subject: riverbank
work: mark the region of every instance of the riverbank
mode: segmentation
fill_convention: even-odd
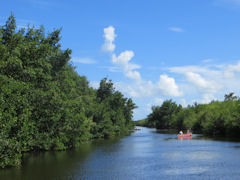
[[[159,129],[177,129],[178,131],[190,129],[194,132],[203,134],[207,136],[216,137],[230,137],[239,138],[240,136],[239,131],[240,133],[240,100],[235,98],[232,99],[227,96],[229,98],[224,101],[213,101],[208,104],[199,104],[195,103],[194,105],[184,108],[171,100],[165,100],[161,106],[153,106],[152,111],[147,118],[139,121],[135,122],[135,125],[143,126],[148,127],[153,127]]]

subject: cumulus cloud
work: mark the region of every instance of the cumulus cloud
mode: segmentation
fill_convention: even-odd
[[[143,80],[139,81],[141,82],[128,84],[126,83],[117,83],[117,89],[131,96],[132,97],[138,98],[151,97],[161,96],[164,97],[170,97],[168,96],[178,97],[183,95],[183,92],[180,91],[178,86],[175,81],[175,79],[165,74],[161,75],[160,76],[159,81],[155,83],[151,82],[153,81],[147,81]]]
[[[110,27],[104,28],[104,35],[105,41],[103,45],[102,46],[102,50],[106,52],[113,52],[115,49],[115,44],[113,44],[114,41],[116,37],[115,30],[116,29],[112,26],[108,26]]]
[[[186,72],[185,75],[187,80],[197,87],[200,92],[206,92],[214,94],[215,93],[221,89],[221,84],[212,79],[208,79],[208,80],[204,78],[199,74],[191,72]]]
[[[181,96],[183,93],[179,91],[179,88],[175,82],[175,79],[165,74],[161,75],[160,74],[160,78],[158,83],[158,87],[162,92],[164,95],[169,96],[173,96],[178,97],[176,96]]]
[[[197,102],[202,103],[208,103],[217,98],[223,98],[224,94],[231,92],[239,92],[238,88],[240,85],[239,79],[240,77],[240,61],[233,64],[207,65],[209,66],[190,66],[172,67],[167,69],[172,73],[180,74],[179,78],[182,77],[182,83],[185,87],[184,89],[184,93],[193,96],[197,97]]]
[[[126,74],[126,76],[132,79],[134,79],[138,81],[139,83],[141,80],[141,76],[139,72],[137,71],[128,71]]]
[[[170,27],[168,28],[170,31],[177,32],[182,32],[185,31],[181,28],[177,27]]]
[[[141,80],[141,76],[139,72],[134,69],[136,69],[140,68],[140,66],[135,64],[130,63],[129,61],[134,57],[134,52],[132,51],[128,51],[128,50],[123,52],[118,56],[117,57],[114,53],[112,56],[112,62],[118,66],[122,68],[124,75],[130,78],[138,81],[139,83]]]
[[[140,66],[131,62],[134,56],[134,52],[130,50],[126,50],[117,55],[114,52],[115,45],[114,44],[114,48],[105,48],[108,47],[112,47],[113,42],[116,36],[114,32],[114,27],[110,26],[106,28],[104,28],[104,35],[105,41],[103,47],[109,52],[111,52],[112,56],[112,62],[116,67],[119,70],[128,78],[133,80],[133,82],[129,84],[125,83],[119,83],[117,84],[117,88],[129,95],[129,96],[137,98],[144,97],[152,97],[156,95],[167,96],[173,96],[177,97],[182,95],[182,92],[180,92],[179,88],[175,81],[175,79],[165,74],[160,76],[160,77],[159,81],[154,83],[151,81],[147,81],[143,79],[142,78],[140,72],[136,69],[138,69],[142,68]]]
[[[135,54],[130,50],[125,50],[118,54],[114,53],[115,46],[113,43],[116,36],[114,27],[110,26],[104,29],[104,35],[105,41],[103,47],[105,47],[105,51],[110,52],[111,57],[111,61],[113,65],[109,70],[113,72],[121,72],[128,78],[132,80],[130,82],[120,82],[115,84],[116,88],[125,94],[134,98],[145,98],[150,100],[145,104],[161,104],[162,99],[174,97],[180,103],[184,106],[194,101],[200,103],[208,103],[217,97],[221,97],[228,92],[237,91],[240,84],[239,77],[240,79],[240,61],[235,64],[223,64],[217,65],[211,64],[213,59],[207,59],[200,61],[206,64],[199,66],[180,66],[167,68],[161,68],[161,71],[166,71],[165,74],[161,74],[158,81],[154,82],[146,80],[142,77],[140,71],[139,72],[140,66],[132,62]],[[173,76],[169,77],[168,73],[174,74],[178,74],[178,80],[177,83]],[[169,30],[180,32],[184,30],[180,28],[169,28]],[[160,99],[156,99],[157,96]]]
[[[154,96],[158,94],[157,91],[157,86],[156,86],[150,81],[145,81],[141,80],[143,81],[136,83],[128,83],[120,82],[115,84],[117,89],[118,89],[122,92],[132,97],[137,98],[150,97]]]
[[[111,54],[111,61],[113,66],[107,67],[102,67],[108,69],[112,72],[120,72],[131,81],[124,82],[119,82],[115,83],[115,88],[119,90],[126,95],[131,97],[135,100],[141,99],[141,101],[145,101],[146,106],[140,106],[139,109],[135,110],[134,113],[137,117],[140,114],[144,114],[147,112],[151,112],[150,106],[155,105],[161,105],[164,100],[162,99],[172,97],[170,96],[178,97],[183,95],[182,91],[180,91],[178,86],[173,77],[170,77],[166,74],[160,75],[159,80],[155,82],[150,81],[143,79],[139,70],[141,66],[132,62],[135,54],[132,50],[125,50],[118,54],[114,53],[115,47],[114,41],[116,37],[115,31],[114,27],[110,26],[104,29],[104,43],[102,46],[102,50]],[[97,87],[98,83],[94,82],[90,84],[93,87]],[[183,30],[175,29],[175,31],[181,31]]]
[[[104,37],[105,41],[102,47],[102,49],[106,52],[111,52],[112,54],[112,63],[116,65],[117,66],[116,68],[124,73],[125,76],[137,81],[138,82],[142,81],[141,80],[141,76],[139,72],[135,70],[140,68],[140,66],[136,64],[134,64],[130,62],[131,60],[134,56],[134,52],[129,50],[124,51],[117,56],[114,52],[113,54],[115,48],[115,44],[113,44],[113,40],[114,41],[116,36],[117,36],[114,31],[115,31],[115,28],[112,26],[108,26],[110,27],[104,28]],[[110,69],[114,69],[113,67]]]
[[[209,84],[206,80],[199,75],[199,74],[191,72],[186,72],[186,76],[188,80],[189,81],[201,88],[207,88]]]
[[[112,59],[113,63],[124,66],[124,67],[128,68],[128,64],[130,60],[134,57],[134,52],[132,51],[127,51],[129,50],[125,51],[121,53],[120,54],[118,57],[114,54],[113,53]]]

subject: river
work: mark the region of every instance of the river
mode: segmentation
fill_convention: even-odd
[[[216,140],[203,137],[199,135],[193,135],[192,139],[177,139],[176,134],[172,134],[165,132],[158,132],[154,129],[140,127],[141,131],[136,131],[129,136],[118,139],[95,141],[92,143],[82,145],[77,150],[73,150],[58,152],[49,152],[33,153],[25,155],[23,166],[19,168],[11,168],[0,170],[0,180],[40,180],[63,179],[121,179],[125,180],[142,179],[214,179],[240,179],[240,142],[221,140]]]

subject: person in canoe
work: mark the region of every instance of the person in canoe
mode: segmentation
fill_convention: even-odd
[[[192,138],[192,134],[189,129],[187,132],[187,134],[183,134],[183,133],[182,129],[177,136],[179,137],[177,138],[188,138],[186,139],[191,138]]]

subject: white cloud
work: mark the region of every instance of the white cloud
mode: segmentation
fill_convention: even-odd
[[[223,64],[207,66],[192,66],[172,67],[167,69],[172,73],[180,74],[179,78],[181,78],[181,86],[183,85],[184,94],[188,94],[189,96],[193,98],[193,95],[198,103],[207,103],[213,101],[217,97],[219,100],[223,98],[224,94],[231,92],[239,92],[240,80],[239,82],[240,74],[240,61],[233,64]]]
[[[129,96],[136,98],[144,98],[146,97],[153,98],[157,96],[166,97],[178,97],[183,95],[183,92],[179,90],[179,88],[175,81],[175,79],[171,77],[167,77],[169,76],[165,74],[163,75],[161,75],[158,82],[154,83],[151,81],[146,81],[142,79],[140,81],[136,81],[129,83],[117,83],[116,86],[120,91],[128,95]]]
[[[70,60],[75,63],[88,64],[95,64],[96,62],[96,61],[90,58],[82,58],[74,57]]]
[[[240,72],[240,61],[238,61],[238,63],[234,65],[232,64],[228,64],[230,65],[225,66],[224,70],[223,74],[224,72],[224,77],[227,78],[234,78],[235,74],[238,72]]]
[[[204,78],[199,74],[191,72],[186,72],[185,75],[187,80],[191,83],[197,87],[198,91],[202,92],[206,92],[214,94],[215,93],[221,89],[221,84],[212,79],[208,79],[208,80]]]
[[[138,82],[141,81],[141,76],[139,72],[137,71],[128,71],[127,73],[126,71],[126,76],[130,78],[138,81]]]
[[[89,83],[90,87],[91,87],[95,89],[98,89],[100,85],[100,83],[96,81],[92,81],[91,83],[90,81],[90,85]]]
[[[154,100],[154,104],[157,105],[161,105],[162,104],[164,100],[161,98],[155,98]]]
[[[210,101],[217,99],[213,96],[215,95],[209,94],[203,94],[202,99],[201,98],[200,103],[206,104],[212,102]]]
[[[116,67],[119,71],[119,68],[123,74],[127,77],[134,81],[129,84],[123,83],[119,83],[117,84],[117,88],[121,91],[127,94],[132,97],[138,98],[145,97],[151,97],[155,95],[169,96],[173,96],[177,97],[182,95],[182,92],[180,92],[178,87],[176,83],[175,82],[174,78],[169,77],[166,75],[161,75],[159,81],[155,83],[155,84],[150,81],[145,81],[147,80],[142,79],[140,72],[135,69],[137,69],[142,68],[138,65],[133,63],[130,63],[134,56],[134,52],[130,50],[126,50],[120,53],[118,56],[114,53],[113,53],[115,46],[111,49],[112,48],[105,48],[112,46],[108,44],[113,44],[113,42],[116,36],[114,32],[114,27],[110,26],[109,27],[104,29],[104,33],[105,41],[103,46],[107,51],[112,53],[112,62]]]
[[[129,96],[136,98],[146,98],[144,97],[154,98],[157,96],[163,97],[167,97],[171,96],[178,97],[183,95],[183,93],[179,90],[178,86],[175,82],[174,78],[169,77],[166,75],[161,75],[159,81],[155,83],[154,83],[151,81],[147,81],[143,80],[130,83],[120,83],[120,82],[116,84],[116,88],[118,89]]]
[[[210,69],[210,66],[193,66],[189,65],[191,66],[184,66],[172,67],[168,68],[169,71],[173,73],[184,74],[187,72],[203,73],[206,74],[216,76],[214,75],[219,75],[219,70],[216,70],[220,68],[214,67],[214,69]]]
[[[118,56],[117,57],[114,53],[112,56],[112,62],[118,66],[121,67],[124,74],[126,76],[139,82],[141,81],[141,76],[139,72],[134,69],[136,69],[140,68],[140,66],[135,64],[130,63],[129,61],[134,57],[134,52],[132,51],[128,51],[128,50],[123,52]]]
[[[160,74],[160,78],[158,83],[158,87],[162,92],[164,95],[169,96],[173,96],[178,97],[176,96],[181,96],[183,95],[182,92],[180,92],[178,87],[176,83],[175,84],[175,79],[165,74],[161,75]]]
[[[185,31],[181,28],[177,27],[170,27],[168,28],[170,31],[177,32],[182,32]]]
[[[190,78],[189,76],[192,75],[196,78],[200,76],[204,76],[209,80],[219,81],[223,81],[224,79],[233,78],[236,74],[240,72],[240,61],[239,61],[235,64],[227,64],[221,65],[203,66],[186,66],[174,67],[168,68],[169,71],[173,73],[183,74],[184,75],[188,74],[189,80],[190,80]],[[195,74],[192,74],[190,73],[194,73]],[[198,74],[200,75],[196,75],[197,74]],[[202,79],[201,80],[202,82]]]
[[[183,107],[187,107],[188,104],[187,103],[185,99],[183,97],[180,101]]]
[[[113,44],[114,41],[116,37],[115,30],[116,29],[112,26],[108,26],[110,27],[104,28],[104,35],[105,41],[102,47],[102,50],[106,52],[113,52],[115,49],[115,44]]]
[[[232,92],[239,92],[240,82],[239,80],[240,76],[240,61],[233,64],[223,64],[203,66],[187,66],[173,67],[165,69],[172,74],[178,74],[178,81],[166,74],[162,74],[157,82],[147,81],[143,79],[138,83],[134,81],[130,83],[118,83],[117,89],[118,89],[126,95],[133,97],[136,100],[144,100],[146,106],[140,106],[138,112],[146,111],[146,115],[151,112],[151,106],[156,105],[161,105],[161,101],[169,98],[174,97],[174,101],[181,104],[185,107],[189,104],[191,104],[195,102],[200,103],[208,103],[214,100],[222,100],[225,94]],[[131,59],[134,56],[126,56],[131,58],[125,58],[127,59]],[[125,62],[131,62],[128,60],[124,61]]]
[[[238,63],[234,65],[230,64],[228,65],[226,69],[227,71],[236,72],[240,72],[240,61],[238,61]]]
[[[156,88],[151,81],[145,82],[147,81],[143,81],[136,83],[137,82],[130,83],[126,83],[120,82],[115,84],[116,88],[120,90],[122,92],[128,95],[129,96],[136,98],[151,97],[157,94]]]
[[[132,51],[127,51],[129,50],[125,51],[121,53],[120,54],[118,57],[114,54],[113,53],[112,59],[113,63],[124,66],[124,67],[128,68],[128,64],[130,60],[134,57],[134,52]]]
[[[188,81],[192,83],[201,88],[208,88],[210,85],[207,81],[198,74],[196,73],[190,72],[186,72],[185,74]]]

